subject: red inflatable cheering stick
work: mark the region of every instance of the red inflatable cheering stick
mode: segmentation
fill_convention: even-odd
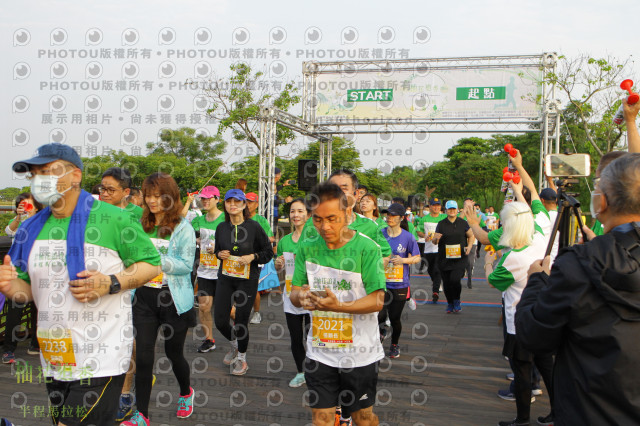
[[[621,89],[626,90],[629,94],[627,98],[627,102],[630,106],[636,103],[640,100],[640,95],[636,93],[632,92],[633,81],[629,79],[625,79],[620,85]],[[618,125],[624,124],[624,106],[625,105],[621,104],[613,118],[613,122]]]

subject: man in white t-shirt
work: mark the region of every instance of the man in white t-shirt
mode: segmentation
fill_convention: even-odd
[[[53,143],[39,147],[36,157],[14,163],[14,173],[27,173],[33,197],[47,207],[20,225],[13,246],[0,267],[0,291],[8,298],[18,302],[34,301],[38,309],[37,335],[41,350],[40,359],[44,379],[51,406],[61,407],[59,411],[51,413],[54,424],[70,426],[84,424],[109,424],[115,421],[120,393],[130,361],[134,334],[132,323],[130,290],[139,287],[161,272],[160,257],[138,221],[132,220],[129,212],[93,198],[89,193],[81,189],[83,164],[78,154],[68,145]]]

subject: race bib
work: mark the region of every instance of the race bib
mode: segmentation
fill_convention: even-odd
[[[390,261],[385,270],[386,282],[403,282],[404,264],[397,265],[393,265]]]
[[[164,276],[163,278],[163,273],[160,273],[159,275],[155,277],[145,284],[146,287],[156,288],[160,288],[163,286],[163,282]]]
[[[238,256],[228,256],[230,257],[222,261],[222,274],[232,277],[238,278],[249,279],[250,269],[250,264],[242,265],[238,262],[239,258]]]
[[[292,280],[294,273],[295,265],[295,261],[294,254],[290,252],[283,252],[283,256],[285,260],[285,291],[288,296],[291,292]]]
[[[460,244],[455,244],[457,245],[446,245],[445,249],[446,251],[446,258],[449,259],[457,259],[461,258],[461,248]]]
[[[349,314],[332,312],[314,311],[312,322],[312,346],[322,348],[349,348],[353,346],[353,315]]]
[[[215,254],[206,253],[202,251],[200,253],[200,266],[204,268],[211,269],[218,269],[218,260]]]
[[[73,350],[73,344],[70,330],[60,328],[55,330],[47,329],[37,329],[37,339],[39,343],[41,352],[47,363],[58,366],[76,366],[75,354]]]

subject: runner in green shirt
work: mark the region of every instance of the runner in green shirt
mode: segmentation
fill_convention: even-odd
[[[304,370],[303,366],[306,355],[305,343],[307,334],[311,323],[310,312],[302,308],[294,306],[290,299],[292,288],[292,280],[295,269],[295,256],[304,225],[309,215],[303,198],[297,198],[290,203],[289,219],[294,232],[285,236],[278,242],[275,266],[277,270],[285,269],[285,284],[283,294],[283,305],[291,342],[291,350],[298,374],[289,382],[289,387],[299,387],[305,384]]]
[[[442,279],[440,271],[438,267],[438,245],[431,242],[438,223],[447,218],[447,215],[441,212],[441,200],[438,198],[431,198],[429,201],[429,214],[417,218],[417,232],[419,237],[425,239],[424,250],[424,257],[427,264],[427,272],[432,281],[432,303],[437,303],[439,297],[440,287],[442,283]]]
[[[47,378],[47,393],[55,406],[84,406],[99,387],[104,392],[88,413],[61,411],[54,415],[54,423],[77,424],[81,422],[101,424],[115,421],[117,404],[131,356],[133,334],[130,290],[140,286],[160,272],[160,257],[139,223],[121,209],[93,199],[90,194],[81,189],[83,164],[78,154],[68,145],[54,143],[40,146],[36,157],[15,163],[12,168],[15,173],[28,173],[34,198],[47,206],[19,228],[13,245],[0,268],[0,290],[7,298],[23,303],[33,299],[39,309],[37,333],[41,349],[42,375]],[[78,314],[58,316],[59,312]]]
[[[103,172],[101,183],[99,187],[100,196],[100,200],[121,208],[130,213],[135,221],[140,221],[143,213],[142,208],[128,201],[131,189],[132,181],[130,173],[127,169],[118,167],[112,167]]]
[[[213,336],[213,318],[211,313],[216,289],[219,263],[213,252],[215,245],[215,234],[218,224],[224,221],[225,216],[217,206],[220,196],[219,188],[212,186],[207,186],[200,191],[199,196],[206,214],[194,218],[191,223],[196,233],[197,241],[200,247],[200,257],[197,271],[198,293],[198,305],[200,321],[205,330],[205,338],[197,350],[201,353],[208,352],[215,349],[215,340]]]
[[[377,364],[384,356],[377,324],[377,315],[384,303],[385,278],[380,247],[368,237],[348,227],[350,204],[339,186],[332,183],[321,183],[314,188],[308,197],[308,205],[311,209],[313,225],[321,238],[305,239],[299,246],[296,253],[291,300],[294,305],[312,311],[312,331],[307,338],[307,359],[305,363],[305,376],[308,390],[316,396],[311,402],[313,424],[332,424],[336,409],[342,404],[342,414],[345,418],[353,416],[354,424],[377,424],[377,417],[373,412],[378,372]],[[348,400],[339,396],[346,392],[354,395]]]

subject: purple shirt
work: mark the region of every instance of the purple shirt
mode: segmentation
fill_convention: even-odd
[[[388,227],[385,227],[381,231],[391,247],[392,251],[392,255],[397,255],[403,258],[407,258],[410,255],[415,255],[420,253],[417,243],[413,235],[402,228],[400,235],[391,238],[388,234]],[[404,263],[403,268],[403,282],[387,282],[386,284],[387,288],[396,289],[401,288],[405,288],[409,286],[409,279],[410,265]]]

